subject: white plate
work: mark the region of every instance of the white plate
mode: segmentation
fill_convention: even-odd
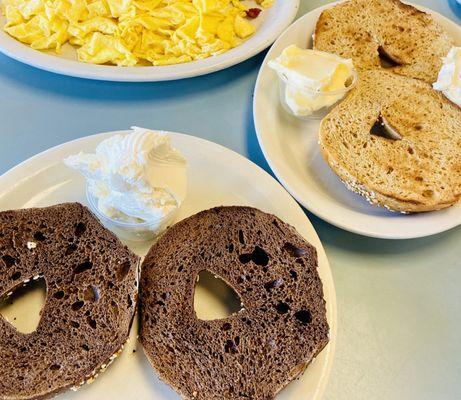
[[[62,54],[58,55],[35,50],[11,37],[0,28],[0,51],[6,55],[17,60],[35,67],[52,72],[70,76],[99,80],[140,82],[174,80],[202,75],[221,70],[248,59],[266,48],[275,41],[278,36],[288,27],[293,20],[299,7],[299,0],[277,0],[272,8],[263,11],[255,21],[258,29],[252,37],[237,47],[217,56],[182,64],[163,66],[149,66],[123,67],[89,64],[77,61],[75,49],[68,45],[64,45]],[[0,27],[4,26],[5,18],[0,17]],[[252,0],[243,2],[250,5],[257,4]]]
[[[391,239],[403,239],[427,236],[445,231],[461,224],[461,203],[442,211],[410,215],[392,213],[382,208],[370,205],[360,196],[346,189],[324,160],[320,152],[318,142],[318,133],[320,121],[303,122],[290,118],[281,107],[278,96],[276,75],[267,65],[268,61],[279,55],[285,47],[291,44],[312,48],[312,34],[319,15],[329,5],[314,10],[304,15],[286,30],[270,49],[261,67],[256,85],[253,106],[255,124],[258,140],[265,157],[278,179],[297,200],[310,211],[326,221],[343,229],[367,236]],[[431,13],[436,21],[440,23],[455,39],[459,46],[461,42],[461,28],[450,20],[432,11],[419,7],[423,10]]]
[[[250,205],[274,214],[292,225],[311,243],[317,248],[319,259],[319,272],[324,288],[331,339],[329,344],[309,367],[301,378],[288,386],[277,398],[286,400],[319,399],[324,391],[332,364],[336,338],[336,302],[334,286],[327,258],[315,230],[302,210],[284,189],[264,171],[243,157],[219,145],[187,135],[171,133],[173,145],[185,155],[189,164],[189,191],[178,218],[178,220],[202,210],[218,205]],[[61,202],[76,201],[86,204],[84,179],[78,174],[62,165],[63,157],[83,151],[92,151],[97,144],[113,132],[84,138],[55,147],[26,161],[0,177],[0,210],[50,205]],[[165,384],[160,381],[148,363],[141,348],[136,342],[137,326],[136,321],[130,334],[130,340],[121,357],[90,386],[85,387],[76,393],[68,392],[61,397],[74,400],[83,399],[177,400],[179,396]],[[142,256],[146,253],[148,245],[131,248]],[[23,320],[24,316],[18,316],[18,320]]]

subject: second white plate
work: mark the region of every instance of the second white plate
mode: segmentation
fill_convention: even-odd
[[[336,338],[336,302],[334,286],[327,258],[317,234],[304,213],[288,193],[264,171],[243,157],[219,145],[187,135],[171,133],[173,145],[184,154],[188,161],[188,194],[177,219],[181,219],[202,210],[221,205],[249,205],[274,214],[295,227],[317,249],[319,264],[318,271],[322,281],[327,310],[327,317],[330,327],[330,342],[307,369],[300,379],[294,381],[276,397],[280,400],[313,400],[322,398],[332,364]],[[98,143],[117,131],[84,138],[53,148],[26,161],[0,177],[0,210],[42,206],[75,201],[86,203],[84,179],[76,172],[65,167],[62,162],[63,158],[81,151],[88,152],[93,151]],[[71,400],[89,399],[138,400],[176,400],[180,397],[167,385],[161,382],[148,362],[137,342],[137,323],[135,319],[128,344],[119,359],[92,384],[76,392],[67,392],[59,398]],[[150,244],[129,247],[143,257]],[[22,321],[29,317],[27,309],[21,308],[22,315],[11,315]],[[206,304],[213,304],[205,297]]]
[[[255,89],[254,102],[254,118],[257,135],[262,151],[275,175],[293,196],[310,211],[326,221],[343,229],[367,236],[390,239],[403,239],[427,236],[445,231],[461,224],[461,203],[441,211],[409,215],[394,213],[368,204],[362,197],[347,190],[323,159],[318,144],[319,121],[300,122],[288,116],[279,103],[276,74],[267,65],[268,61],[279,55],[286,46],[293,44],[306,48],[312,48],[312,36],[318,17],[323,10],[331,6],[331,4],[306,14],[289,27],[274,44],[268,53],[260,70]],[[418,7],[432,14],[435,20],[443,26],[455,40],[457,45],[461,45],[461,28],[450,20],[430,10]]]

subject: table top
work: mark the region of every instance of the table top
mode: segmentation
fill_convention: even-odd
[[[351,234],[330,225],[308,213],[324,245],[331,264],[337,292],[339,323],[337,353],[325,399],[450,399],[461,398],[461,247],[461,227],[430,238],[401,241],[379,240]],[[0,110],[0,174],[32,155],[58,144],[94,133],[128,128],[135,125],[193,134],[224,145],[246,156],[270,172],[257,143],[252,116],[252,94],[258,70],[265,53],[236,66],[207,76],[171,82],[130,84],[92,81],[60,76],[34,69],[0,55],[0,91],[2,98]],[[413,2],[431,8],[460,23],[461,14],[454,0],[413,0]],[[329,2],[324,0],[301,0],[300,15]]]

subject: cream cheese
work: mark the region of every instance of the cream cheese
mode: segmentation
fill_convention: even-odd
[[[451,101],[461,107],[461,47],[452,47],[447,56],[443,60],[443,64],[439,73],[437,81],[433,85],[433,89],[440,91]]]
[[[344,97],[354,77],[354,68],[352,60],[342,58],[333,54],[315,50],[302,49],[295,45],[291,45],[284,49],[280,56],[270,61],[268,65],[277,72],[282,81],[285,85],[284,100],[295,116],[307,116],[324,107],[331,106]]]
[[[131,133],[126,135],[115,135],[101,142],[96,148],[95,153],[81,153],[68,157],[64,161],[66,165],[80,172],[87,180],[87,189],[90,195],[96,200],[98,211],[109,218],[118,221],[129,223],[149,223],[154,227],[160,227],[163,221],[179,208],[186,195],[187,185],[187,163],[183,156],[171,146],[170,137],[164,132],[153,131],[143,128],[133,127]]]

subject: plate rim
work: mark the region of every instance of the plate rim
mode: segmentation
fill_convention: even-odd
[[[225,69],[243,62],[259,53],[271,45],[294,20],[299,9],[300,0],[278,0],[278,7],[288,7],[285,18],[278,23],[277,29],[271,30],[269,34],[261,38],[246,51],[242,51],[242,46],[254,40],[254,35],[240,45],[219,55],[185,63],[162,66],[147,66],[123,67],[91,64],[63,58],[37,50],[33,49],[10,36],[0,26],[0,52],[12,59],[35,68],[60,75],[95,80],[118,82],[153,82],[168,81],[200,76]]]
[[[258,114],[257,109],[257,104],[258,98],[262,95],[260,88],[263,70],[267,68],[270,50],[276,45],[278,41],[288,33],[294,25],[312,17],[316,14],[348,0],[339,0],[321,6],[309,11],[300,17],[289,26],[279,37],[270,48],[264,59],[258,72],[257,80],[255,84],[252,108],[254,124],[258,143],[266,161],[277,179],[294,198],[304,207],[318,217],[330,224],[346,231],[363,236],[381,239],[394,240],[416,239],[436,235],[458,227],[461,223],[455,222],[439,227],[428,232],[425,231],[407,234],[391,233],[380,232],[376,230],[372,230],[361,229],[353,225],[348,225],[337,221],[327,213],[316,207],[299,195],[298,190],[285,179],[285,177],[280,171],[278,167],[280,163],[275,157],[271,157],[267,149],[264,144],[262,129],[259,125],[259,119],[255,116]],[[403,0],[405,3],[411,5],[420,10],[435,16],[449,25],[456,26],[461,33],[461,26],[447,17],[429,8]]]
[[[329,260],[322,242],[309,218],[296,201],[277,180],[261,167],[241,154],[218,143],[189,134],[182,133],[165,130],[161,130],[173,138],[177,137],[202,143],[208,146],[216,147],[221,151],[230,153],[239,162],[248,163],[254,171],[279,188],[286,199],[287,204],[298,214],[304,218],[303,222],[314,236],[309,241],[314,240],[319,259],[324,259],[324,275],[326,282],[321,279],[324,290],[328,285],[328,301],[325,300],[330,319],[329,323],[330,327],[329,341],[326,347],[322,351],[327,351],[325,363],[314,397],[321,399],[326,389],[332,370],[337,342],[338,317],[336,289]],[[0,202],[5,192],[4,187],[10,183],[12,187],[8,190],[13,190],[29,177],[28,171],[37,173],[43,168],[48,168],[55,163],[54,159],[69,150],[88,140],[102,139],[111,135],[127,133],[131,130],[118,130],[93,134],[77,138],[48,148],[26,159],[0,175]],[[37,164],[46,164],[39,169],[35,168]],[[47,164],[46,158],[51,159]]]

